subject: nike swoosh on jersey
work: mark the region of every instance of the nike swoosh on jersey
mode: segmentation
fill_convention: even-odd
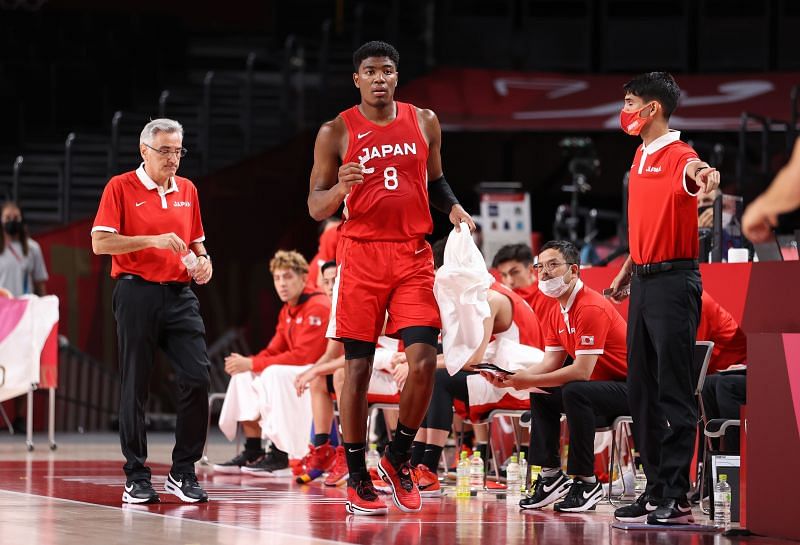
[[[415,255],[416,255],[424,251],[425,251],[426,248],[423,248],[419,249],[415,251]]]
[[[373,131],[368,131],[364,133],[360,133],[357,135],[357,139],[359,139],[359,140],[368,135]]]
[[[565,329],[561,329],[560,331],[559,329],[559,334],[560,334],[566,331]]]
[[[145,204],[146,201],[142,201],[144,202],[138,202],[134,205],[137,207],[141,206],[141,205]]]

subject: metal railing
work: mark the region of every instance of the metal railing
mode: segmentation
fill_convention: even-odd
[[[70,344],[65,338],[61,337],[59,351],[59,379],[56,394],[56,429],[64,431],[79,431],[108,430],[118,413],[120,390],[118,373]]]

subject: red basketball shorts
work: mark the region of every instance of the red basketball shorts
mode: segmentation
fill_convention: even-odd
[[[363,241],[342,237],[337,248],[338,271],[334,287],[332,308],[327,337],[339,339],[345,338],[375,343],[385,327],[385,335],[396,336],[399,330],[412,326],[441,327],[438,306],[433,294],[434,271],[431,246],[423,239],[401,242]]]

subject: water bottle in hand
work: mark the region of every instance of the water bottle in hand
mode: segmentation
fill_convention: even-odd
[[[196,255],[193,251],[190,250],[180,258],[190,276],[193,274],[193,270],[197,267],[198,263],[198,259]]]

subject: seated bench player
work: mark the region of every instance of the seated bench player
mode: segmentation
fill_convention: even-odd
[[[579,254],[575,245],[565,241],[551,241],[544,245],[538,257],[539,287],[543,294],[558,300],[560,312],[550,314],[545,329],[545,358],[541,363],[510,375],[498,376],[481,373],[496,386],[525,390],[534,387],[548,391],[531,395],[531,441],[529,452],[530,464],[541,466],[542,470],[531,495],[520,500],[520,508],[539,509],[554,503],[555,511],[574,512],[593,510],[603,495],[603,489],[594,472],[594,438],[599,416],[608,422],[617,416],[629,413],[626,383],[626,323],[610,301],[582,283],[579,277]],[[573,481],[561,471],[559,452],[561,413],[566,413],[569,430],[568,474],[575,476]],[[573,363],[563,366],[568,354],[574,359]]]
[[[284,304],[279,314],[275,333],[267,347],[257,354],[248,356],[232,353],[225,360],[225,370],[231,376],[219,420],[220,428],[229,440],[234,440],[238,424],[242,425],[246,439],[244,451],[229,461],[214,465],[215,472],[243,472],[261,476],[269,476],[288,467],[289,457],[300,458],[305,454],[311,422],[310,399],[308,395],[298,398],[292,385],[295,377],[306,369],[324,353],[327,342],[325,336],[331,305],[329,297],[321,292],[304,289],[309,264],[298,252],[279,250],[270,262],[270,269],[277,294]],[[269,452],[263,451],[261,443],[262,437],[268,437],[272,444]]]

